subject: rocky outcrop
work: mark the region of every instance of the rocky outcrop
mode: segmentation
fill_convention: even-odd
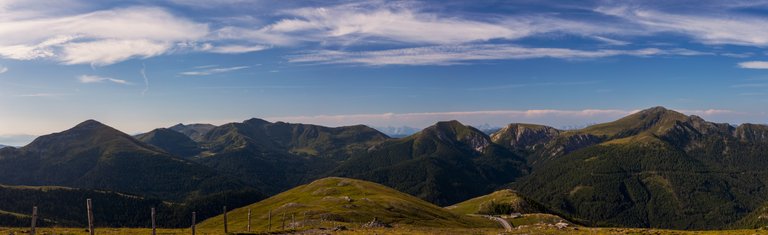
[[[550,141],[559,135],[561,131],[552,127],[539,125],[527,124],[510,124],[491,135],[491,140],[495,143],[511,149],[511,150],[522,151],[534,151],[538,149],[543,145]]]

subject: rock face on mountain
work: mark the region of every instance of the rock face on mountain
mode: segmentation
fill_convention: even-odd
[[[768,172],[764,170],[768,163],[768,143],[763,141],[765,126],[746,124],[735,128],[729,125],[707,122],[696,116],[687,116],[674,111],[657,107],[633,114],[614,122],[596,125],[580,130],[565,132],[558,137],[581,135],[598,137],[596,143],[560,153],[541,160],[532,173],[516,183],[515,188],[525,195],[561,213],[569,215],[585,223],[594,225],[696,229],[721,228],[734,222],[762,205],[768,192]]]
[[[490,192],[498,186],[510,182],[527,173],[524,160],[507,149],[492,142],[489,136],[474,128],[466,126],[456,121],[440,122],[414,135],[400,139],[390,140],[373,147],[367,152],[345,162],[331,174],[335,175],[370,180],[398,189],[439,205],[447,205]]]
[[[559,135],[561,131],[551,127],[532,124],[511,124],[490,135],[493,142],[516,151],[525,152],[533,152],[539,149]]]
[[[232,178],[223,176],[204,166],[174,157],[155,147],[137,140],[126,134],[93,120],[88,120],[66,131],[40,137],[25,147],[0,151],[0,183],[20,185],[56,185],[92,189],[103,189],[178,200],[195,195],[201,195],[242,188],[246,186]]]

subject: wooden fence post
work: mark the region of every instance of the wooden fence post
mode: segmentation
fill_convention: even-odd
[[[94,229],[94,221],[92,203],[92,201],[89,197],[87,200],[87,207],[88,225],[88,230],[90,235],[94,235],[95,234]]]
[[[192,223],[191,227],[192,235],[195,235],[196,231],[196,212],[192,212]]]
[[[248,209],[247,220],[247,232],[250,232],[251,230],[251,208]]]
[[[37,211],[38,211],[37,206],[33,206],[32,215],[31,228],[30,233],[31,235],[35,235],[36,233],[36,229]]]
[[[291,229],[294,230],[295,230],[295,213],[292,213],[291,218],[292,222],[291,223]]]
[[[285,228],[285,212],[283,212],[282,215],[282,226],[281,230],[283,230],[284,232]]]
[[[152,231],[152,235],[156,235],[156,211],[154,207],[152,208],[151,209],[151,213]]]
[[[226,234],[228,233],[228,229],[227,214],[227,209],[225,205],[223,208],[223,212],[224,228],[224,233]]]
[[[268,217],[268,232],[271,232],[272,217],[271,216],[272,212],[271,214],[272,210],[270,209],[269,208]]]

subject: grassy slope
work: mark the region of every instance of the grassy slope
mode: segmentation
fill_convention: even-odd
[[[521,196],[511,190],[506,189],[494,192],[490,194],[470,199],[465,201],[445,208],[457,214],[478,214],[482,206],[493,201],[497,203],[504,203],[512,205],[516,212],[523,213],[533,213],[544,212],[544,208],[540,205]]]
[[[487,220],[456,215],[444,209],[417,198],[379,184],[358,180],[332,177],[315,181],[309,184],[300,186],[257,203],[231,211],[228,215],[229,226],[232,231],[241,231],[246,229],[248,208],[252,209],[252,226],[255,231],[266,231],[268,224],[268,211],[272,209],[272,231],[280,228],[282,215],[286,214],[286,224],[290,223],[290,216],[295,214],[297,223],[303,223],[305,219],[305,211],[307,224],[316,223],[323,219],[347,224],[364,223],[376,218],[387,223],[412,226],[441,227],[467,227],[496,226]],[[222,215],[201,222],[198,227],[205,228],[221,228],[223,223]]]
[[[562,230],[550,227],[532,226],[514,230],[508,233],[502,233],[500,228],[443,228],[409,227],[387,228],[365,229],[354,228],[347,231],[332,232],[333,234],[346,235],[366,234],[364,235],[376,234],[419,235],[426,234],[456,235],[473,234],[493,235],[502,234],[547,234],[558,235],[562,234],[587,235],[620,234],[651,234],[655,235],[664,234],[687,235],[741,235],[764,234],[766,230],[725,230],[703,231],[687,231],[652,229],[603,228],[587,228],[579,227],[578,229],[570,228]],[[151,234],[151,229],[141,228],[95,228],[97,234],[123,235],[146,234]],[[84,228],[40,228],[37,230],[39,234],[54,234],[87,235],[88,233]],[[158,229],[158,234],[171,235],[187,235],[192,233],[188,227],[184,229]],[[24,234],[29,228],[0,228],[0,234]],[[197,228],[197,234],[223,234],[220,229],[213,229]],[[331,231],[318,231],[314,234],[327,234]]]

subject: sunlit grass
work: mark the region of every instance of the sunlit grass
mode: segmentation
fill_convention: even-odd
[[[501,229],[489,228],[438,228],[399,226],[392,228],[364,228],[348,227],[348,230],[340,231],[333,231],[331,227],[294,231],[299,234],[330,234],[353,235],[387,234],[400,235],[424,235],[428,234],[453,235],[465,234],[470,235],[475,234],[479,235],[514,234],[547,234],[558,235],[563,234],[586,235],[621,234],[662,234],[685,235],[716,235],[720,234],[737,235],[768,234],[768,230],[728,230],[692,231],[630,228],[594,228],[576,227],[560,229],[544,225],[518,228],[510,232],[505,232]],[[145,228],[96,228],[96,234],[122,235],[151,234],[151,229]],[[89,233],[83,228],[38,228],[37,234],[85,235]],[[157,229],[157,235],[171,235],[192,234],[189,228],[184,229]],[[29,234],[29,228],[0,228],[0,234]],[[196,234],[205,235],[224,234],[222,229],[198,229]],[[242,231],[230,231],[234,234],[249,234]],[[267,234],[265,233],[251,233],[255,234]]]

